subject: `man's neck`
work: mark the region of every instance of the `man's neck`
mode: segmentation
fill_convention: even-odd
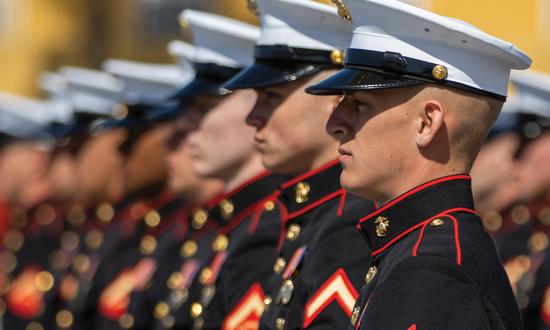
[[[446,164],[431,163],[418,166],[405,172],[406,175],[402,174],[394,177],[391,186],[386,187],[385,192],[375,199],[378,205],[383,205],[406,192],[411,190],[427,182],[440,178],[453,175],[462,174],[468,174],[469,170],[466,166],[454,164]]]
[[[233,175],[225,181],[224,187],[224,191],[228,192],[238,187],[244,183],[251,178],[261,173],[266,170],[261,161],[260,156],[256,154],[252,156],[238,168],[232,171]]]

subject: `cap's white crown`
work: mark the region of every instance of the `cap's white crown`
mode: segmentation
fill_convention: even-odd
[[[539,72],[531,71],[526,71],[524,72],[513,72],[511,76],[511,81],[516,88],[516,93],[510,106],[505,106],[502,111],[517,113],[524,113],[538,115],[546,118],[550,118],[550,75]]]
[[[352,27],[351,23],[340,18],[335,7],[315,2],[311,0],[256,0],[260,12],[261,30],[259,45],[275,45],[280,44],[298,48],[317,49],[323,50],[344,49],[348,47],[352,36]]]
[[[118,79],[107,73],[101,71],[74,67],[63,67],[59,70],[67,80],[67,91],[66,95],[67,99],[74,108],[75,113],[83,112],[111,116],[119,103],[122,101],[124,84]]]
[[[123,101],[129,104],[142,103],[156,103],[164,100],[180,86],[189,81],[193,76],[193,72],[184,72],[178,65],[164,64],[154,64],[114,59],[108,59],[103,64],[103,69],[121,80],[124,84],[123,91]]]
[[[52,98],[61,98],[65,95],[67,87],[67,81],[61,74],[48,71],[44,71],[46,72],[41,73],[37,81],[39,87],[45,92]]]
[[[0,132],[13,136],[23,138],[43,136],[47,135],[45,130],[47,125],[51,123],[57,115],[53,111],[57,110],[50,102],[37,99],[20,96],[8,93],[0,92]]]
[[[168,53],[176,59],[178,63],[185,72],[189,72],[194,74],[193,63],[196,62],[197,48],[193,45],[189,43],[182,41],[178,40],[174,40],[169,43],[167,47]]]
[[[505,96],[511,69],[526,69],[531,65],[531,58],[512,44],[490,35],[470,25],[452,18],[444,17],[420,8],[395,0],[344,0],[352,16],[354,31],[350,48],[362,49],[383,52],[387,51],[400,53],[404,56],[445,66],[448,71],[447,80]]]
[[[253,60],[253,52],[254,46],[260,35],[259,29],[255,26],[225,17],[209,13],[187,9],[181,13],[181,19],[187,22],[191,28],[193,36],[193,43],[196,47],[196,63],[212,63],[229,67],[240,68],[250,64]]]

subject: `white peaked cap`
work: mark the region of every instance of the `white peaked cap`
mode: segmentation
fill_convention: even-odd
[[[196,63],[210,63],[233,68],[241,68],[247,65],[253,61],[253,55],[254,47],[260,35],[259,29],[256,26],[222,16],[190,9],[186,9],[181,13],[180,20],[188,24],[192,31],[193,39],[193,43],[196,47]]]
[[[384,52],[391,51],[400,53],[404,56],[445,66],[448,72],[446,80],[455,82],[500,95],[507,95],[509,77],[511,69],[527,69],[532,61],[527,55],[512,44],[488,34],[469,24],[447,17],[441,16],[426,10],[395,0],[345,0],[351,14],[354,28],[353,37],[350,47]]]
[[[108,59],[103,64],[104,70],[120,79],[123,83],[123,101],[128,104],[144,103],[149,104],[157,103],[163,101],[175,91],[177,87],[180,87],[192,79],[194,72],[184,72],[180,66],[171,64],[155,64],[115,59]]]
[[[105,72],[96,70],[66,66],[59,70],[67,81],[67,91],[66,96],[68,100],[74,108],[75,113],[89,113],[104,116],[113,116],[118,109],[119,104],[122,102],[124,85],[122,81]]]
[[[67,82],[66,78],[62,75],[58,73],[49,71],[45,71],[39,75],[37,82],[40,89],[47,93],[49,97],[54,98],[62,98],[65,96],[67,89]]]
[[[197,48],[193,45],[189,43],[183,41],[177,40],[173,40],[168,44],[167,49],[169,54],[177,60],[177,62],[185,72],[191,72],[193,69],[193,63],[195,63],[197,59]]]
[[[31,138],[44,138],[49,137],[46,130],[48,126],[55,117],[51,110],[51,103],[42,100],[26,97],[3,92],[0,92],[0,132],[16,137],[24,139]]]
[[[308,0],[257,0],[257,5],[260,13],[261,29],[261,35],[257,45],[287,45],[291,47],[327,50],[340,49],[346,49],[351,41],[352,27],[351,23],[340,18],[335,7]]]
[[[369,71],[393,74],[398,77],[421,80],[455,87],[492,96],[504,100],[507,95],[508,83],[511,70],[515,69],[520,70],[528,68],[531,64],[531,59],[514,45],[486,33],[471,25],[452,18],[442,16],[420,8],[395,0],[343,0],[351,16],[354,30],[351,44],[346,55],[345,68],[364,68]],[[355,84],[357,89],[375,89],[375,83],[369,84],[362,82]],[[320,87],[325,86],[326,81],[307,90],[314,92]],[[394,88],[398,84],[391,83]]]
[[[517,72],[513,72],[511,76],[511,81],[517,90],[513,100],[508,101],[512,104],[503,108],[505,112],[532,114],[547,118],[550,118],[550,75],[544,73],[528,70],[530,71]]]

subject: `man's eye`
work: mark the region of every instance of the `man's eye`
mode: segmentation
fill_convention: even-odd
[[[270,99],[277,99],[281,98],[281,94],[278,93],[273,91],[266,91],[266,96]]]

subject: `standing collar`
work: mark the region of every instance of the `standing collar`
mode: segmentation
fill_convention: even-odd
[[[212,209],[212,216],[220,219],[224,223],[228,222],[237,217],[242,213],[249,209],[253,205],[269,196],[273,194],[279,186],[284,180],[282,176],[274,174],[270,171],[265,171],[260,174],[248,180],[236,188],[220,196],[213,206]]]
[[[442,215],[453,212],[462,212],[475,213],[471,187],[471,177],[467,175],[453,175],[433,180],[417,187],[403,194],[382,206],[360,220],[357,227],[366,239],[372,251],[374,256],[382,252],[410,232],[422,226],[425,222]]]
[[[334,160],[318,168],[303,174],[291,180],[284,183],[281,187],[279,198],[287,209],[288,213],[287,220],[303,214],[329,200],[343,195],[344,191],[341,186],[339,181],[342,168],[338,160]]]

